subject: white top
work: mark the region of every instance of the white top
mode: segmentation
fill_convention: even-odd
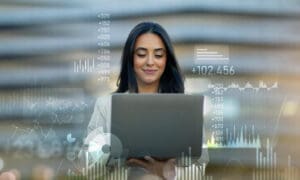
[[[108,96],[103,96],[98,98],[96,102],[94,107],[94,111],[92,115],[91,119],[88,126],[88,130],[87,134],[89,135],[92,131],[98,130],[96,131],[102,130],[103,132],[101,133],[110,133],[109,130],[110,130],[111,122],[111,95],[106,95]]]

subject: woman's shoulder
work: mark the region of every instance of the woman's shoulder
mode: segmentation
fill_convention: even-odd
[[[101,95],[97,97],[96,104],[94,105],[100,105],[100,106],[102,105],[111,104],[111,100],[113,95],[115,94],[119,94],[117,93],[111,93],[107,94]],[[130,93],[126,91],[125,93],[124,91],[124,94],[128,94]]]
[[[106,105],[111,103],[111,98],[112,94],[106,94],[104,95],[98,96],[96,101],[95,106],[101,106]]]

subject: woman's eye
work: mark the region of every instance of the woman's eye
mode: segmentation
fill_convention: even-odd
[[[138,57],[142,58],[146,56],[145,54],[137,54]]]
[[[162,55],[155,55],[156,58],[162,58],[164,56]]]

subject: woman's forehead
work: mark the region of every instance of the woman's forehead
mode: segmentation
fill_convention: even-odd
[[[144,47],[136,47],[135,52],[140,52],[147,51],[150,50]],[[163,48],[154,48],[153,50],[156,52],[165,52],[165,49]]]
[[[142,49],[140,50],[148,50],[146,49],[156,50],[154,49],[160,50],[165,48],[165,46],[162,39],[158,35],[151,33],[147,33],[140,35],[137,39],[135,45],[135,49],[140,48]]]

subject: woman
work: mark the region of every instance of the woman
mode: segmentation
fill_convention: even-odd
[[[116,91],[118,93],[184,93],[184,80],[174,54],[174,51],[169,37],[167,33],[159,24],[150,22],[143,22],[134,27],[127,39],[123,51],[121,69],[117,85],[118,87]],[[145,157],[145,160],[134,159],[130,159],[126,162],[131,166],[128,179],[148,178],[153,179],[154,177],[166,179],[175,179],[175,160],[171,159],[167,161],[158,161],[150,157]],[[109,133],[111,106],[111,96],[99,98],[96,103],[93,115],[88,127],[88,134],[103,133]]]
[[[120,93],[124,92],[137,93],[184,93],[184,88],[183,79],[177,62],[175,57],[173,48],[169,37],[165,30],[158,24],[154,23],[146,22],[137,25],[130,33],[125,44],[122,57],[122,65],[118,83],[118,88],[116,92]]]

